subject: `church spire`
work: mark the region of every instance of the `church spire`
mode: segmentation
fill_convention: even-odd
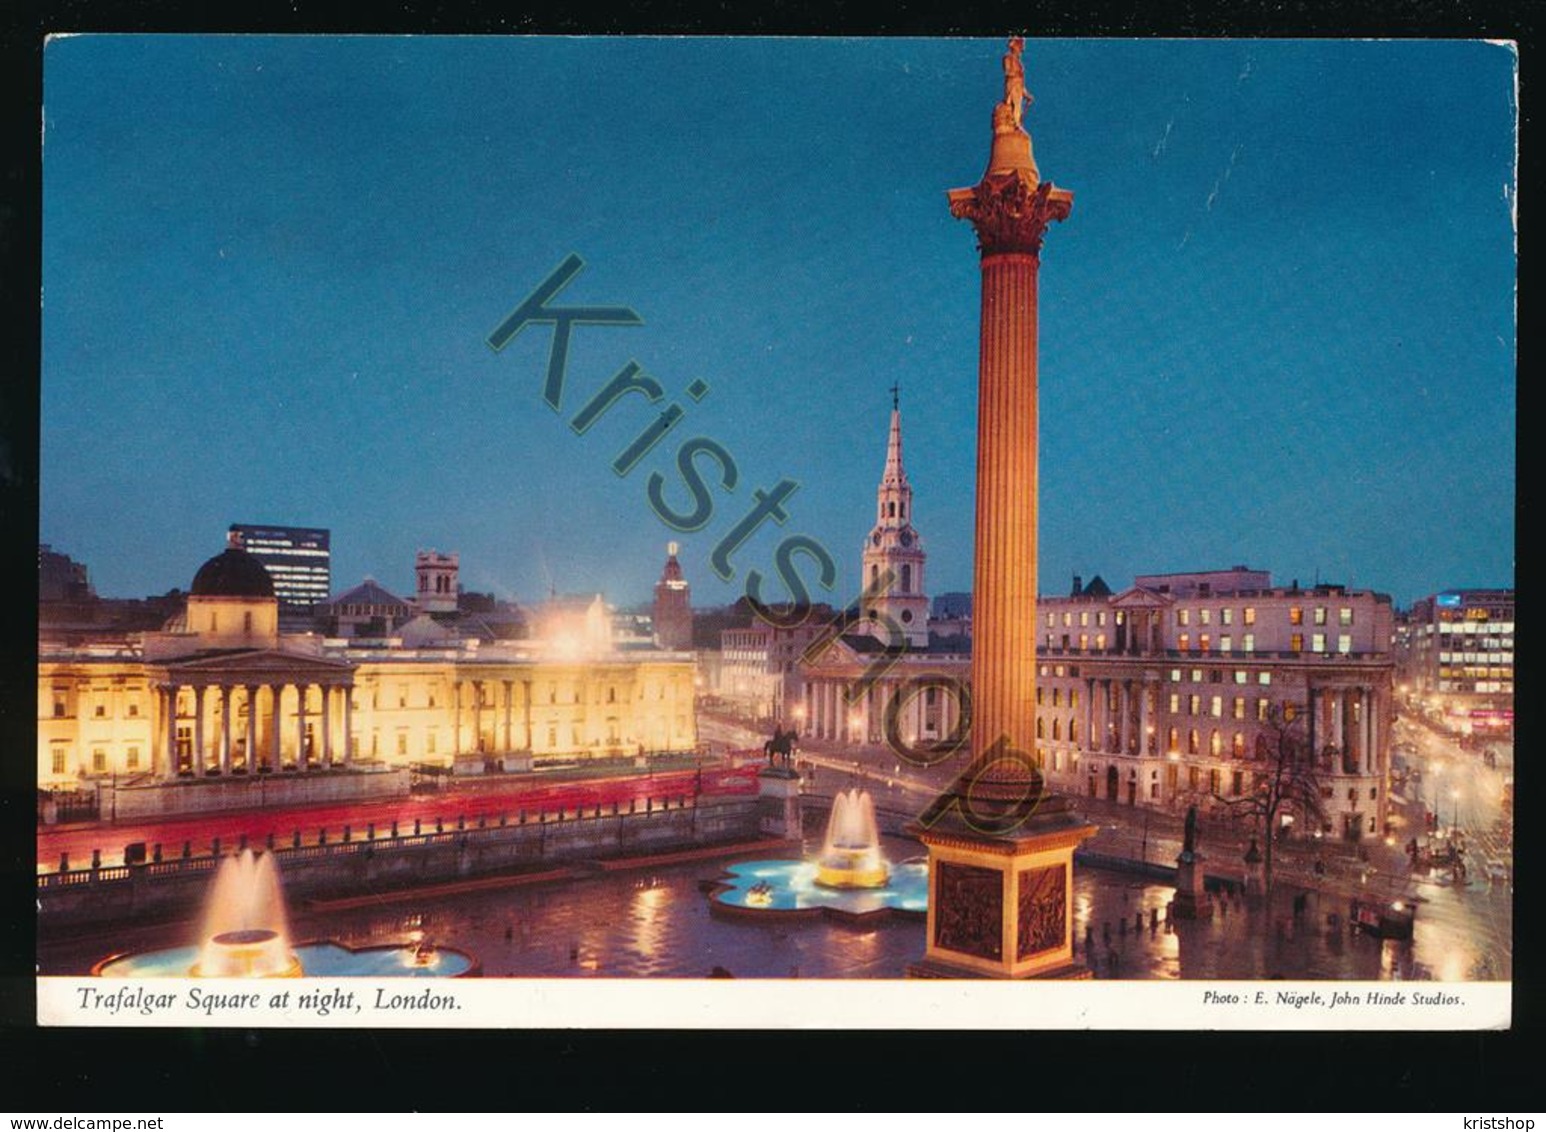
[[[893,410],[891,415],[886,460],[881,483],[883,489],[888,487],[907,488],[907,480],[902,458],[902,446],[900,416],[897,386],[892,386]]]
[[[912,523],[913,494],[903,464],[898,385],[891,386],[892,402],[885,467],[877,491],[876,523],[865,543],[862,565],[868,600],[867,613],[875,622],[874,631],[885,640],[893,625],[902,631],[910,646],[926,646],[928,605],[923,579],[925,556],[921,539]]]

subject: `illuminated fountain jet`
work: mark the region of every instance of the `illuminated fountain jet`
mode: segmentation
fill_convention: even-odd
[[[889,865],[881,853],[873,801],[868,792],[851,789],[835,796],[823,849],[818,859],[815,880],[818,885],[837,888],[876,888],[884,886],[889,878]]]
[[[288,925],[275,858],[271,853],[257,856],[249,849],[221,861],[201,925],[199,956],[189,973],[192,977],[298,977],[303,974],[301,962],[290,949]]]

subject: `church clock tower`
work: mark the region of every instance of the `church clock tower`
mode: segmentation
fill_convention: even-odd
[[[877,521],[864,545],[862,559],[865,613],[869,630],[882,641],[891,640],[891,624],[904,636],[909,647],[925,647],[928,642],[927,616],[929,603],[924,584],[925,554],[920,536],[912,525],[912,491],[903,466],[898,387],[892,386],[893,405],[885,466],[877,494]]]

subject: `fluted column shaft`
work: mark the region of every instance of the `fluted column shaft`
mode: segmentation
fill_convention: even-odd
[[[973,709],[972,751],[980,755],[1002,738],[1017,750],[1031,750],[1034,736],[1037,519],[1037,256],[1023,253],[1002,253],[983,256],[978,418],[981,423],[977,453],[972,674]]]

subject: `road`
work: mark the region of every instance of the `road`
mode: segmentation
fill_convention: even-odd
[[[454,829],[459,816],[474,825],[480,816],[492,822],[506,814],[512,821],[523,808],[530,814],[566,808],[636,804],[695,795],[699,782],[696,769],[676,769],[657,773],[638,773],[556,782],[541,776],[512,776],[506,785],[489,790],[488,785],[369,802],[265,809],[193,816],[145,822],[98,822],[87,825],[39,829],[37,860],[39,873],[58,870],[61,854],[67,854],[71,869],[89,866],[94,850],[100,850],[102,866],[121,865],[125,845],[144,841],[148,852],[159,842],[166,857],[181,855],[184,842],[195,855],[207,854],[218,837],[222,850],[235,847],[243,835],[256,847],[272,835],[278,843],[307,845],[340,840],[347,824],[352,839],[363,839],[374,825],[375,837],[389,837],[394,821],[403,834],[411,833],[417,820],[425,831],[435,829],[437,820]],[[704,769],[704,792],[716,794],[755,793],[755,781],[748,776],[732,776],[716,765]]]

